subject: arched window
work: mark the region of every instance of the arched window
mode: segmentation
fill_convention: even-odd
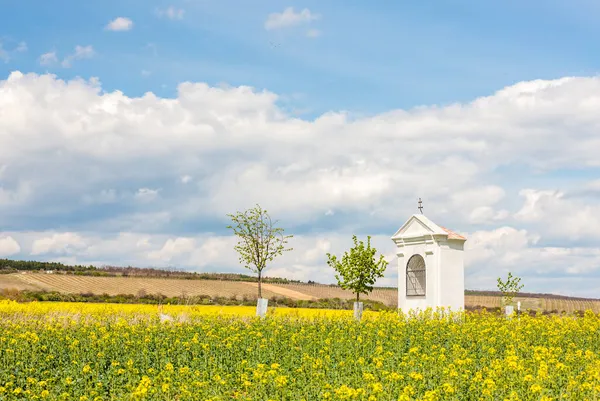
[[[406,296],[422,296],[426,295],[426,271],[425,262],[422,256],[417,254],[412,256],[407,263],[406,274]]]

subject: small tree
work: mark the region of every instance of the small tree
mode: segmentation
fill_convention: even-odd
[[[328,260],[327,264],[337,272],[336,278],[341,288],[351,290],[356,296],[356,302],[359,302],[360,294],[368,294],[373,290],[373,286],[378,278],[382,277],[388,263],[381,254],[378,261],[375,259],[376,249],[371,247],[370,242],[371,237],[367,236],[367,244],[366,248],[362,241],[358,241],[356,235],[353,236],[354,247],[350,249],[350,253],[345,252],[340,262],[335,255],[327,254]]]
[[[500,292],[502,292],[504,305],[510,305],[513,301],[513,299],[524,286],[520,284],[521,278],[515,276],[514,277],[510,271],[505,282],[499,277],[497,280],[498,284],[497,285]]]
[[[263,271],[267,266],[267,262],[271,262],[275,257],[280,255],[285,252],[293,249],[285,247],[291,235],[283,236],[284,229],[274,227],[277,221],[273,222],[267,212],[257,204],[254,208],[228,215],[232,220],[233,224],[228,226],[238,238],[238,242],[234,249],[239,253],[239,261],[247,268],[253,272],[258,274],[258,297],[262,299],[262,275]]]

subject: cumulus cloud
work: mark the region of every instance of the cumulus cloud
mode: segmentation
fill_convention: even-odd
[[[293,7],[289,7],[280,13],[273,13],[269,14],[265,22],[264,26],[266,30],[275,30],[309,23],[322,17],[318,14],[313,13],[308,9],[306,8],[300,11],[296,12]]]
[[[526,287],[523,291],[553,293],[565,295],[577,295],[597,298],[597,278],[600,274],[600,247],[556,246],[544,246],[540,244],[540,234],[530,234],[527,230],[504,226],[488,231],[478,231],[470,234],[466,243],[466,284],[472,289],[495,289],[497,277],[505,277],[509,271],[521,277]]]
[[[49,254],[70,254],[83,249],[86,248],[86,244],[82,237],[78,234],[69,232],[64,233],[56,233],[51,236],[38,239],[33,242],[31,253],[32,255]]]
[[[191,252],[194,248],[195,244],[195,240],[188,238],[177,238],[175,239],[168,239],[164,245],[160,250],[154,251],[149,253],[148,258],[153,259],[170,262],[174,258]]]
[[[0,257],[6,257],[11,256],[17,254],[22,250],[19,244],[15,239],[10,236],[5,237],[0,237]]]
[[[89,59],[95,56],[95,51],[91,45],[85,46],[77,45],[74,50],[74,52],[63,59],[61,65],[65,68],[70,68],[75,60]]]
[[[573,196],[562,191],[552,190],[522,189],[519,193],[524,199],[522,207],[514,216],[517,220],[543,231],[548,238],[561,239],[569,241],[575,241],[587,239],[600,240],[600,206],[598,202],[598,195],[592,199]],[[596,183],[592,182],[587,186],[593,188]]]
[[[566,188],[530,185],[541,172],[597,168],[600,78],[568,78],[550,81],[522,82],[464,104],[391,111],[363,118],[334,110],[310,120],[290,116],[280,107],[278,94],[246,87],[212,87],[203,83],[181,82],[174,98],[161,98],[152,93],[132,98],[119,91],[105,92],[97,79],[63,81],[52,75],[12,73],[0,86],[0,219],[5,227],[19,227],[9,235],[21,245],[20,255],[75,258],[82,263],[103,262],[138,265],[171,264],[190,269],[241,270],[226,230],[227,214],[261,203],[295,238],[294,250],[274,265],[270,274],[321,281],[332,281],[332,273],[323,260],[326,248],[339,254],[350,246],[351,234],[373,234],[379,250],[390,257],[388,283],[395,280],[394,248],[389,238],[416,209],[416,199],[423,197],[426,215],[438,223],[468,235],[468,286],[494,287],[497,273],[516,266],[527,276],[529,289],[559,288],[552,277],[575,283],[576,277],[600,277],[598,252],[594,243],[600,233],[599,185],[596,180]],[[497,174],[503,165],[518,168],[516,175]],[[92,47],[75,50],[81,59],[93,55]],[[573,291],[588,292],[578,284],[572,284]],[[519,185],[521,178],[529,178],[526,188]]]
[[[106,30],[115,31],[128,31],[132,29],[133,27],[133,22],[130,18],[122,17],[118,17],[108,23],[105,27]]]

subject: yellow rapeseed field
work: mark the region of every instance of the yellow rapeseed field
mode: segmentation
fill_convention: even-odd
[[[21,304],[0,301],[0,400],[237,400],[535,400],[600,400],[600,317],[588,311],[584,317],[524,316],[509,319],[485,313],[445,317],[431,312],[409,317],[394,312],[366,313],[363,322],[352,321],[352,311],[278,309],[265,319],[254,318],[254,307],[164,306],[162,320],[156,306],[58,303]]]

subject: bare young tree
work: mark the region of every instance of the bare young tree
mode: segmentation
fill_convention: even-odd
[[[286,248],[287,241],[294,235],[284,235],[284,228],[273,227],[278,221],[273,222],[267,211],[263,209],[257,204],[254,208],[228,215],[232,220],[233,224],[226,227],[232,229],[234,233],[238,238],[238,242],[234,249],[239,253],[239,261],[247,268],[258,275],[258,298],[262,298],[262,274],[268,263],[274,260],[274,258],[288,251],[292,250],[292,248]]]

